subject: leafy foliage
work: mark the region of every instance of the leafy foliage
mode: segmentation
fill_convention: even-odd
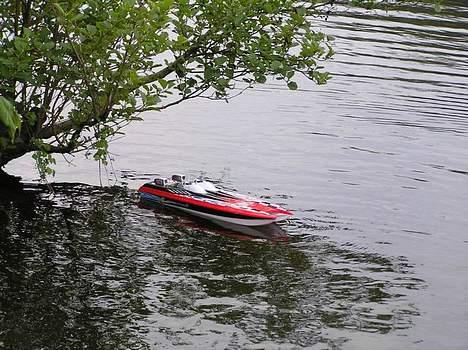
[[[267,82],[267,76],[272,76],[293,90],[299,88],[294,78],[302,74],[321,85],[330,77],[321,69],[321,62],[334,55],[328,37],[314,28],[314,19],[327,13],[334,0],[177,0],[37,0],[33,1],[0,1],[0,97],[0,122],[7,128],[9,137],[0,151],[0,167],[12,159],[31,151],[39,151],[38,164],[46,164],[49,159],[44,154],[94,150],[94,159],[106,161],[108,143],[121,128],[137,118],[138,113],[150,110],[161,110],[188,99],[199,97],[227,99],[234,88],[244,89],[254,84]]]

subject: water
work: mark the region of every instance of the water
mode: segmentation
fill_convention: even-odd
[[[97,164],[78,157],[75,168],[62,161],[58,166],[54,195],[38,185],[30,185],[23,194],[1,193],[0,206],[7,209],[0,222],[3,229],[0,246],[0,348],[88,348],[115,349],[211,348],[412,349],[468,349],[468,263],[468,158],[466,151],[468,144],[468,7],[461,1],[447,2],[443,15],[435,15],[430,8],[404,8],[386,13],[343,11],[318,26],[335,37],[336,58],[326,65],[335,77],[323,88],[300,80],[300,90],[292,92],[271,81],[227,103],[192,101],[162,113],[151,114],[128,128],[126,137],[113,143],[114,165],[100,173],[104,188],[100,188]],[[280,227],[292,237],[287,241],[254,240],[165,211],[154,212],[138,208],[135,189],[149,178],[174,171],[194,176],[204,173],[230,187],[264,197],[295,210],[296,218]],[[37,178],[29,158],[17,160],[7,170],[24,176],[28,182]]]

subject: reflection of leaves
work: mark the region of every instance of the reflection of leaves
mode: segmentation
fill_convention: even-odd
[[[270,244],[251,242],[233,242],[218,236],[208,236],[202,232],[186,232],[187,239],[167,239],[163,251],[170,251],[169,258],[160,263],[175,273],[189,274],[196,278],[207,296],[198,298],[214,303],[227,297],[236,298],[243,306],[244,318],[242,322],[230,317],[229,307],[223,311],[211,309],[204,303],[196,310],[206,317],[224,323],[241,325],[251,338],[260,341],[271,339],[294,339],[300,344],[307,346],[315,343],[319,337],[321,328],[347,328],[370,332],[388,333],[397,325],[402,329],[410,327],[412,317],[419,312],[404,304],[405,289],[413,288],[413,284],[401,283],[400,278],[408,273],[411,267],[387,257],[358,251],[351,247],[339,247],[317,237],[292,244],[300,245],[301,249],[285,244]],[[252,290],[246,295],[241,288],[246,284]],[[176,258],[183,253],[186,258],[182,259]],[[421,288],[422,283],[418,283],[415,288]]]
[[[122,229],[122,208],[114,203],[123,193],[93,192],[86,188],[75,185],[57,189],[56,199],[60,204],[41,199],[38,191],[11,194],[5,199],[12,202],[12,209],[7,212],[11,237],[0,243],[0,298],[2,342],[7,348],[103,348],[144,348],[143,343],[128,325],[146,311],[141,296],[141,279],[144,274],[135,259],[135,250],[114,236]],[[15,332],[21,328],[21,337]]]
[[[392,297],[392,295],[383,291],[382,287],[376,287],[372,288],[369,288],[368,291],[368,296],[370,301],[375,302],[379,302],[383,301]]]
[[[35,198],[28,200],[33,209],[21,215],[23,204],[14,199],[13,210],[9,211],[11,237],[18,237],[13,245],[9,240],[0,242],[0,281],[8,281],[1,285],[0,306],[6,317],[0,319],[0,329],[5,329],[8,339],[6,345],[12,348],[40,347],[51,342],[64,349],[74,340],[89,347],[100,347],[99,338],[113,348],[145,348],[145,339],[165,338],[172,334],[189,337],[196,347],[206,340],[203,336],[193,337],[200,329],[217,330],[208,336],[225,340],[232,333],[240,334],[237,343],[240,347],[251,342],[290,342],[302,347],[322,342],[338,346],[337,340],[324,335],[329,328],[359,332],[386,333],[411,327],[413,318],[419,311],[407,301],[411,289],[420,289],[425,283],[410,276],[412,268],[406,261],[368,253],[352,246],[340,246],[318,236],[294,238],[288,243],[240,241],[219,235],[211,235],[210,226],[193,225],[175,215],[163,221],[164,210],[156,216],[133,206],[133,197],[120,188],[102,189],[76,185],[54,185],[56,193],[55,202],[42,200],[38,190]],[[14,334],[13,328],[26,330],[23,339]],[[198,320],[193,325],[180,322],[181,317]],[[22,236],[26,231],[32,236],[26,239]],[[158,334],[145,335],[147,330]],[[55,332],[46,330],[52,325]]]

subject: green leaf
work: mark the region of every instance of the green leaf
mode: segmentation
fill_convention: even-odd
[[[281,62],[276,60],[272,62],[270,68],[274,71],[279,71],[282,67],[283,66]]]
[[[43,44],[43,49],[48,50],[50,50],[55,47],[55,43],[51,41],[49,42],[47,42]]]
[[[22,53],[26,51],[28,48],[28,42],[23,38],[17,37],[16,39],[15,37],[14,44],[15,48]]]
[[[34,112],[30,112],[26,115],[26,119],[28,123],[30,126],[34,126],[36,122],[37,118],[36,114]]]
[[[267,3],[264,4],[264,8],[267,13],[272,13],[273,11],[273,9],[272,4],[271,4],[267,2]]]
[[[0,122],[4,124],[6,127],[12,143],[13,142],[17,131],[19,131],[21,126],[21,119],[19,115],[16,111],[13,105],[7,99],[0,95]]]
[[[53,5],[56,10],[56,12],[59,16],[60,17],[65,17],[66,15],[65,11],[63,9],[59,3],[54,2],[52,5]]]
[[[264,75],[257,75],[255,78],[256,82],[263,84],[264,83],[268,80],[267,79]]]
[[[294,76],[295,72],[293,71],[289,71],[285,74],[286,78],[290,79]]]
[[[163,88],[161,89],[166,89],[167,85],[168,87],[168,83],[167,81],[163,79],[159,79],[158,81],[160,85]]]
[[[330,76],[328,72],[326,72],[314,71],[312,76],[314,80],[318,85],[322,85],[327,83],[327,82],[330,78]]]
[[[215,76],[215,71],[210,67],[205,67],[204,75],[204,79],[208,81],[213,79],[212,78]]]
[[[296,82],[292,81],[291,80],[288,84],[288,88],[291,90],[297,90],[298,86]]]
[[[88,32],[92,35],[94,35],[97,31],[96,27],[93,25],[88,24],[86,27]]]
[[[51,168],[50,164],[56,164],[56,162],[52,155],[48,153],[47,148],[50,148],[50,145],[42,143],[37,145],[40,150],[33,153],[32,158],[34,159],[41,178],[41,180],[45,180],[48,174],[54,176],[55,172],[53,168]]]
[[[88,17],[84,14],[80,13],[78,14],[72,18],[71,19],[70,21],[73,22],[79,21],[84,19]]]
[[[133,70],[130,70],[128,73],[129,79],[132,84],[137,85],[139,81],[139,77],[137,72]]]
[[[258,60],[257,56],[253,53],[249,53],[247,56],[248,61],[253,65],[256,65],[258,61]]]
[[[301,6],[301,7],[296,8],[296,10],[297,14],[301,16],[305,16],[306,14],[306,10],[305,8]]]
[[[163,1],[159,1],[159,5],[160,9],[164,12],[169,10],[171,7],[173,3],[173,0],[161,0]]]
[[[217,79],[217,84],[218,82],[219,86],[224,87],[222,88],[228,87],[229,80],[224,78],[221,78]]]
[[[216,65],[220,66],[224,64],[226,61],[227,63],[228,58],[224,56],[222,56],[215,58],[214,61]]]
[[[155,105],[161,101],[161,99],[156,95],[146,95],[144,98],[144,100],[145,104],[149,106],[150,105]]]

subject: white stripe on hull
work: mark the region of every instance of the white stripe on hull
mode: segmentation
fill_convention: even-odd
[[[168,203],[163,204],[172,207],[178,209],[193,215],[203,218],[211,220],[227,222],[239,225],[250,226],[258,226],[270,224],[278,220],[277,218],[273,219],[249,219],[233,218],[224,216],[220,216],[201,212],[182,207],[176,205],[172,205]]]

